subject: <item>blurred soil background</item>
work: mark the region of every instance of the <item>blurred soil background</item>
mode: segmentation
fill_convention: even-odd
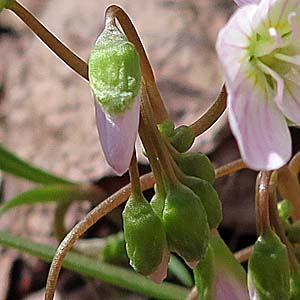
[[[127,174],[121,178],[115,177],[103,158],[95,126],[93,101],[88,83],[67,67],[12,13],[5,11],[0,16],[0,141],[22,157],[43,168],[76,181],[85,182],[97,182],[102,188],[104,198],[128,182]],[[189,124],[195,120],[209,107],[221,88],[222,81],[214,46],[218,31],[236,8],[232,0],[145,0],[141,1],[113,1],[125,9],[131,17],[141,37],[153,67],[162,94],[166,102],[172,118],[178,124]],[[42,0],[21,0],[22,4],[32,11],[43,23],[73,50],[86,60],[104,24],[104,10],[111,2],[104,0]],[[256,172],[244,170],[215,182],[223,204],[224,219],[220,231],[232,249],[236,250],[252,243],[255,238],[254,207],[254,188]],[[41,299],[49,265],[10,249],[0,249],[0,300]],[[41,242],[57,244],[52,234],[53,204],[14,209],[0,219],[0,229]],[[87,283],[85,279],[65,270],[60,277],[57,299],[71,300],[84,299],[145,299],[139,296],[100,282]],[[217,124],[196,140],[193,150],[207,152],[216,167],[239,158],[239,153],[228,126],[225,114]],[[6,175],[1,177],[2,191],[2,202],[32,187],[30,183]],[[94,226],[91,235],[100,237],[121,229],[120,208]],[[82,202],[73,204],[67,216],[66,224],[70,227],[80,220],[91,207],[90,203]],[[139,160],[144,173],[149,170],[140,151]]]

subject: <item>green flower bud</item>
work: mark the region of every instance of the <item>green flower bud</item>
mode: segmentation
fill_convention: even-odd
[[[104,112],[111,116],[119,115],[130,109],[135,99],[139,92],[141,80],[141,71],[140,67],[139,56],[133,44],[127,40],[126,36],[118,30],[117,26],[108,25],[100,35],[91,53],[89,60],[89,79],[91,87],[97,100],[101,106]]]
[[[196,153],[191,152],[187,153],[183,153],[179,156],[175,158],[176,162],[179,167],[185,174],[199,178],[207,181],[211,183],[213,183],[215,179],[215,170],[211,162],[207,156],[205,154],[201,153]]]
[[[290,281],[291,289],[291,299],[289,300],[299,300],[300,298],[300,273],[299,271],[297,272],[292,274],[291,277]]]
[[[217,228],[222,220],[222,206],[218,194],[212,185],[208,182],[199,178],[188,176],[183,177],[183,183],[193,191],[198,197],[206,211],[207,219],[210,228]]]
[[[260,236],[255,244],[253,253],[248,262],[248,285],[251,299],[264,300],[277,300],[290,299],[290,275],[289,262],[287,250],[275,233],[270,230],[266,232],[261,236]]]
[[[172,137],[175,133],[175,126],[172,120],[167,120],[162,123],[158,124],[157,123],[158,130],[159,128],[160,133],[167,137]]]
[[[103,259],[105,262],[119,264],[128,262],[128,257],[126,251],[126,246],[123,232],[118,232],[120,233],[110,235],[106,240],[105,247],[104,245],[103,252]]]
[[[284,221],[288,219],[293,213],[293,206],[291,202],[285,199],[281,201],[277,204],[277,206],[279,215],[281,219],[282,220]]]
[[[8,8],[11,3],[11,0],[0,0],[0,13],[1,13],[3,9]]]
[[[293,243],[300,243],[300,221],[298,221],[294,223],[286,228],[287,234],[288,239]]]
[[[177,253],[188,262],[194,262],[200,260],[204,255],[206,251],[208,243],[208,224],[205,210],[197,195],[188,188],[182,184],[178,184],[174,185],[171,185],[167,193],[165,201],[165,206],[163,212],[163,221],[167,235],[167,238],[170,250]]]
[[[136,195],[132,194],[126,204],[123,214],[123,221],[124,233],[126,244],[127,253],[130,260],[130,264],[136,271],[146,275],[153,273],[158,268],[162,261],[164,250],[167,244],[165,232],[162,221],[153,210],[151,206],[143,196],[144,195]]]
[[[165,196],[161,194],[155,193],[155,194],[152,198],[150,202],[151,205],[156,214],[160,217],[162,217],[163,211],[165,204]]]
[[[183,125],[175,129],[175,133],[170,139],[171,143],[176,150],[180,152],[186,152],[192,145],[194,141],[195,137],[195,135],[192,129],[188,126]]]
[[[211,235],[209,241],[208,249],[204,258],[194,270],[195,280],[199,295],[199,299],[204,300],[229,300],[236,299],[245,300],[249,299],[246,281],[246,272],[238,262],[220,236]]]

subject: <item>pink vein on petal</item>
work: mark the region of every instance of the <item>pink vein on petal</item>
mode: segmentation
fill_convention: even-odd
[[[122,175],[128,170],[138,132],[140,101],[138,96],[132,107],[128,111],[121,115],[112,117],[104,113],[101,107],[95,99],[96,120],[99,137],[105,157],[108,163],[118,175]]]

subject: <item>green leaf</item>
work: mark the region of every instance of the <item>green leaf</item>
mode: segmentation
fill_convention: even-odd
[[[6,149],[3,144],[0,144],[0,169],[15,176],[23,178],[37,183],[46,184],[75,184],[75,183],[66,179],[59,177],[32,165],[18,157],[13,153]]]
[[[191,275],[186,267],[186,266],[180,259],[173,255],[171,255],[170,260],[169,266],[169,271],[180,280],[181,283],[188,287],[192,287],[193,285],[193,280],[191,276]]]
[[[84,186],[76,185],[49,185],[30,190],[20,194],[14,198],[4,203],[0,208],[0,215],[6,212],[12,208],[22,205],[31,205],[39,203],[56,202],[70,201],[77,200],[87,200],[95,197],[95,191]]]
[[[168,283],[157,284],[144,277],[126,269],[95,261],[94,259],[90,259],[80,254],[70,252],[65,258],[63,266],[68,269],[72,270],[86,276],[101,280],[108,283],[157,299],[168,300],[181,300],[186,298],[189,292],[187,289]],[[55,252],[55,248],[52,246],[31,241],[27,239],[21,238],[5,232],[0,232],[0,245],[17,249],[22,252],[30,254],[46,262],[51,262]]]

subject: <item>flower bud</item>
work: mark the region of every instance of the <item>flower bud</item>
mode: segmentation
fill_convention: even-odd
[[[290,299],[290,273],[288,255],[287,250],[275,233],[269,230],[259,237],[254,246],[254,251],[248,262],[248,286],[251,300],[277,300]]]
[[[286,227],[287,235],[288,239],[293,243],[300,243],[300,222],[298,219],[298,221],[289,226]]]
[[[92,51],[89,60],[89,76],[90,84],[95,96],[96,100],[100,105],[103,111],[110,116],[120,115],[131,108],[135,98],[139,92],[141,80],[141,73],[139,57],[134,45],[128,41],[125,35],[119,31],[117,27],[113,25],[105,26],[104,30],[100,35],[93,50]]]
[[[163,212],[163,221],[167,235],[168,244],[171,251],[178,253],[187,263],[198,261],[205,255],[208,243],[208,224],[205,210],[197,195],[188,188],[182,184],[178,183],[179,184],[171,184],[169,189],[168,189]]]
[[[172,137],[175,133],[175,126],[173,121],[171,120],[167,120],[162,123],[158,124],[157,126],[161,134],[162,134],[167,137]]]
[[[220,223],[221,223],[222,219],[222,206],[218,195],[216,191],[212,185],[208,182],[199,178],[194,177],[190,176],[185,176],[183,179],[183,183],[195,193],[198,197],[206,211],[207,219],[210,228],[217,228]]]
[[[136,195],[132,194],[126,204],[123,214],[123,221],[124,233],[126,244],[127,253],[130,259],[131,266],[137,271],[145,275],[149,275],[155,271],[159,267],[162,262],[165,249],[167,245],[165,231],[161,220],[153,210],[151,206],[143,196],[144,195]]]
[[[3,9],[8,8],[9,4],[10,4],[11,0],[0,0],[0,13],[1,13]]]
[[[192,145],[194,141],[195,137],[195,135],[193,131],[189,126],[184,125],[175,129],[175,133],[170,139],[171,143],[176,150],[180,152],[186,152]]]
[[[215,179],[215,171],[213,166],[211,162],[207,156],[205,154],[201,153],[190,152],[188,153],[183,153],[179,155],[179,156],[175,158],[176,162],[179,167],[185,174],[199,178],[207,181],[211,183],[213,183]]]
[[[291,202],[286,199],[285,199],[281,201],[277,204],[278,214],[279,212],[279,217],[284,221],[288,219],[293,213],[293,206]]]
[[[106,241],[105,245],[103,249],[103,259],[105,262],[118,264],[119,263],[128,263],[128,257],[126,253],[126,247],[123,232],[119,232],[119,233],[111,235],[106,239]]]
[[[290,283],[291,287],[291,299],[289,300],[299,300],[300,298],[300,272],[298,271],[291,275]]]
[[[246,281],[246,273],[240,264],[236,260],[231,252],[220,236],[211,235],[209,241],[208,249],[204,258],[194,270],[195,280],[199,295],[199,299],[204,300],[249,300],[249,298]]]

